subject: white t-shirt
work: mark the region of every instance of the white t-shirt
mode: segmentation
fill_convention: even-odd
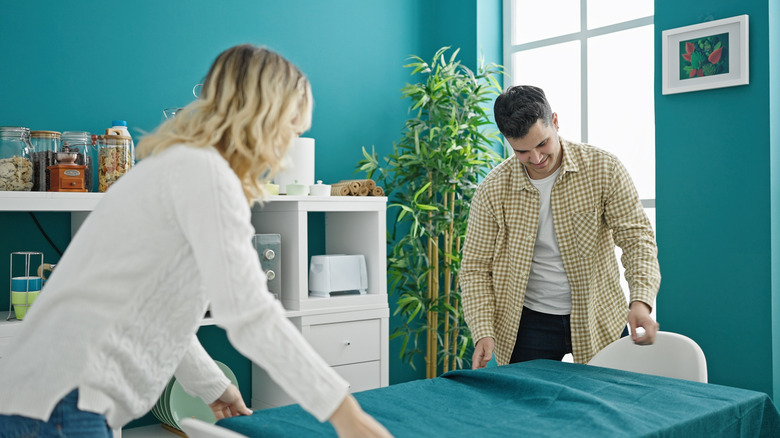
[[[264,369],[301,405],[321,421],[327,420],[348,393],[348,384],[320,358],[284,314],[283,308],[269,293],[256,251],[251,242],[255,231],[250,222],[251,212],[238,178],[217,150],[177,145],[144,160],[113,184],[76,234],[0,362],[0,412],[47,420],[57,402],[73,389],[79,388],[79,409],[104,414],[110,426],[116,429],[149,411],[174,373],[186,391],[210,403],[222,394],[230,382],[197,341],[196,331],[208,305],[218,325],[225,329],[233,347]]]
[[[539,219],[533,256],[524,301],[524,306],[538,312],[559,315],[567,315],[571,313],[571,291],[562,260],[555,233],[550,200],[552,189],[561,170],[560,166],[554,173],[542,179],[529,179],[540,194],[540,202]]]

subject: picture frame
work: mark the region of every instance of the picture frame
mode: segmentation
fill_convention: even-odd
[[[748,14],[662,31],[662,95],[749,84],[749,61]]]

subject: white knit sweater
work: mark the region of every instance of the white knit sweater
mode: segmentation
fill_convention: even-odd
[[[283,309],[268,291],[260,262],[251,242],[254,231],[250,221],[250,211],[237,176],[214,148],[198,149],[180,145],[143,160],[111,187],[80,228],[25,319],[6,356],[0,359],[0,412],[47,420],[59,399],[78,387],[80,409],[103,414],[114,429],[150,411],[172,374],[191,393],[209,403],[217,399],[230,383],[199,343],[195,335],[207,306],[236,349],[268,372],[304,408],[322,422],[330,416],[348,392],[348,384],[323,362],[283,314]]]

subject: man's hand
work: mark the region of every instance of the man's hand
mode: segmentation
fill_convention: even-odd
[[[639,301],[633,301],[630,306],[628,317],[628,322],[632,338],[635,343],[639,345],[649,345],[653,344],[660,325],[650,317],[651,308],[646,303]],[[639,338],[637,331],[637,327],[642,327],[645,331],[644,335]]]
[[[472,359],[472,369],[477,369],[484,368],[492,358],[495,345],[493,337],[486,337],[481,339],[476,343]]]
[[[209,405],[213,412],[217,420],[242,415],[250,415],[254,412],[247,408],[237,387],[232,384],[230,384],[222,395],[215,401]]]

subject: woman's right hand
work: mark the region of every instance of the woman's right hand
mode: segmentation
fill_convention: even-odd
[[[340,438],[357,438],[364,437],[393,438],[388,430],[372,417],[364,412],[352,395],[348,394],[336,410],[329,419],[330,422]]]

